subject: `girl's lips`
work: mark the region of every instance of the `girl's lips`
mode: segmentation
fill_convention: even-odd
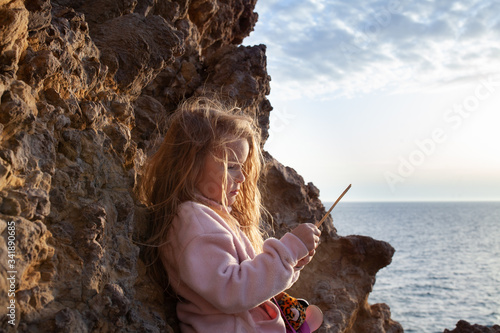
[[[239,192],[239,190],[234,190],[230,192],[230,194],[235,195],[237,195]]]

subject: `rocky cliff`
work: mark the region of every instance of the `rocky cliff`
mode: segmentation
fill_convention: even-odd
[[[266,140],[271,106],[267,98],[270,78],[266,70],[265,46],[239,47],[259,17],[254,12],[255,0],[96,0],[0,0],[0,250],[0,332],[170,332],[177,331],[173,300],[168,299],[146,275],[138,244],[145,218],[145,207],[134,197],[134,189],[140,178],[142,165],[165,130],[161,121],[186,97],[214,92],[237,103],[258,120]],[[291,293],[308,299],[322,308],[325,314],[323,332],[402,332],[401,325],[391,320],[388,306],[384,304],[369,305],[367,300],[379,269],[389,264],[394,251],[390,244],[359,236],[342,237],[337,234],[331,219],[326,222],[318,253]],[[293,169],[285,167],[268,155],[261,185],[267,207],[274,219],[274,225],[268,224],[269,233],[279,236],[296,223],[316,221],[325,213],[316,187],[305,182]]]

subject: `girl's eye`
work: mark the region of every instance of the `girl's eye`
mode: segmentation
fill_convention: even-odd
[[[235,170],[239,168],[239,164],[229,164],[228,166],[228,170]]]

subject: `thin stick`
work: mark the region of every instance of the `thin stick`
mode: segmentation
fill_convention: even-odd
[[[317,223],[316,222],[316,227],[319,227],[329,215],[330,213],[336,205],[342,198],[347,192],[351,187],[352,184],[350,184],[339,197],[334,203],[328,211],[321,220]]]

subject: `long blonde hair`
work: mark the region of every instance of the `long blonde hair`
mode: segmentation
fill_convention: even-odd
[[[168,121],[168,129],[163,141],[156,153],[147,161],[139,191],[140,196],[151,209],[152,214],[149,220],[146,254],[152,265],[152,275],[158,280],[163,274],[158,249],[166,240],[171,225],[180,204],[186,201],[198,201],[197,197],[196,182],[204,166],[204,161],[209,154],[218,159],[222,158],[226,170],[223,177],[223,191],[226,189],[228,152],[226,146],[237,139],[246,139],[249,145],[249,152],[246,162],[242,165],[246,180],[241,185],[239,194],[229,213],[212,206],[235,231],[239,229],[246,235],[257,252],[262,251],[263,235],[259,225],[261,214],[261,197],[257,184],[262,165],[262,156],[260,148],[260,131],[252,118],[242,113],[240,109],[226,106],[216,100],[205,98],[198,98],[185,101],[173,114]],[[223,193],[223,199],[227,196]]]

